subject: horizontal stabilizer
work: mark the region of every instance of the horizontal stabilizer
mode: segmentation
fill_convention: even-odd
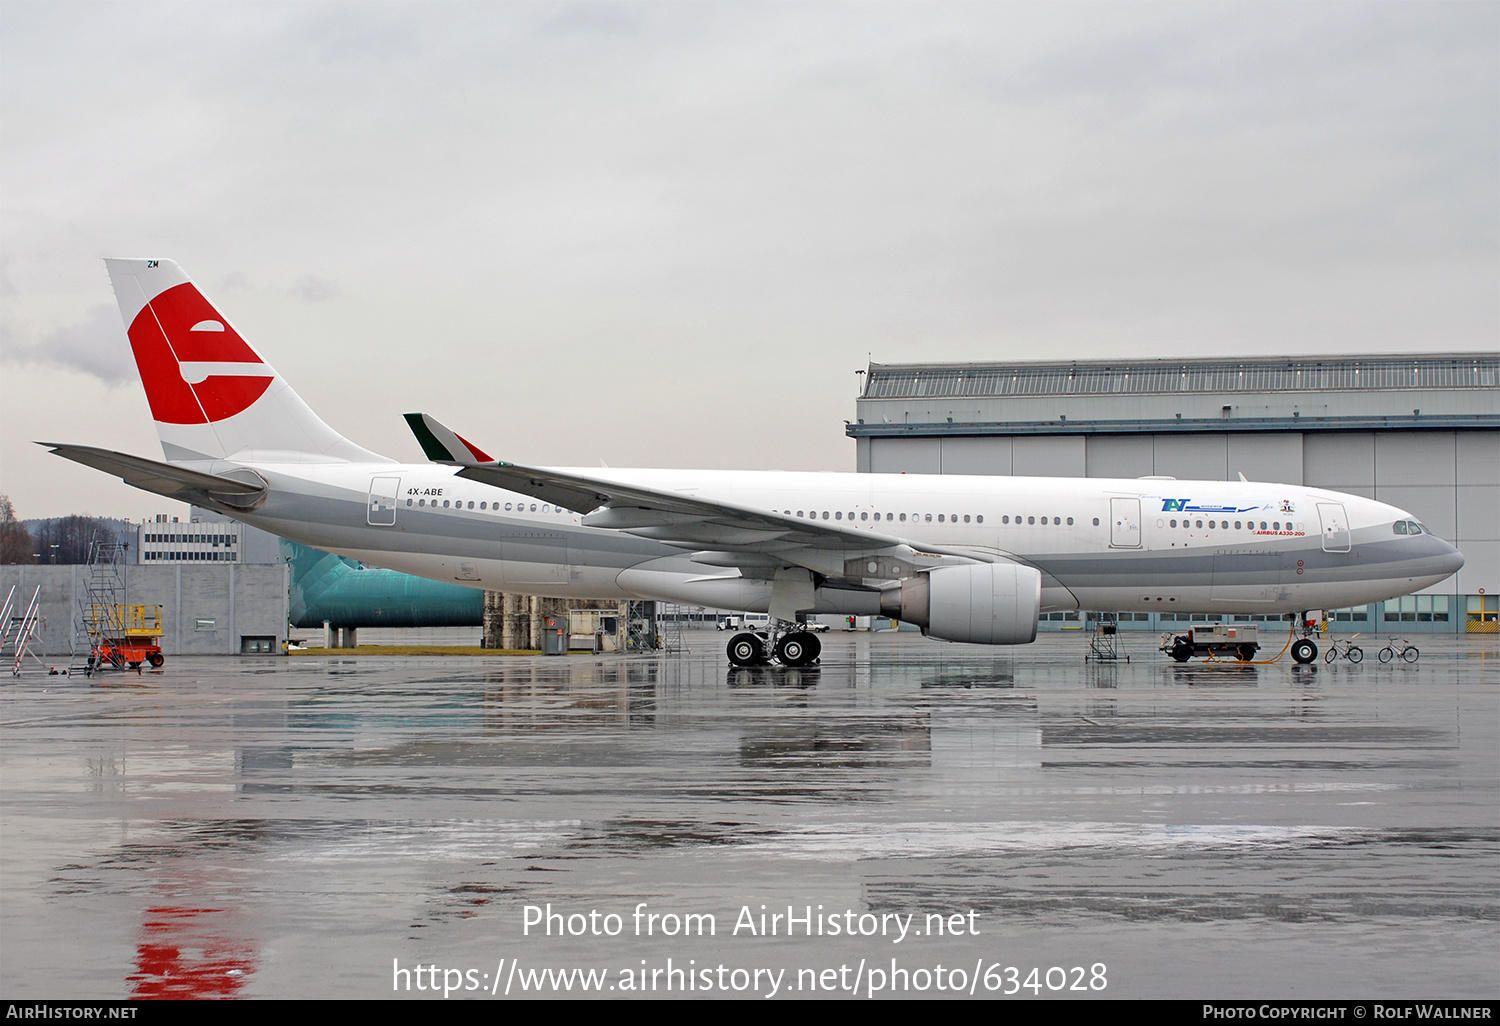
[[[251,509],[258,505],[267,492],[267,484],[251,471],[241,471],[250,481],[195,471],[148,459],[94,447],[52,443],[37,443],[48,447],[53,453],[86,466],[118,476],[128,484],[146,491],[175,498],[201,494],[237,509]]]

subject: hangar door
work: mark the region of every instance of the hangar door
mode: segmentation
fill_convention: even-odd
[[[1110,546],[1116,548],[1139,548],[1141,544],[1141,525],[1140,502],[1139,498],[1111,498],[1111,523]]]

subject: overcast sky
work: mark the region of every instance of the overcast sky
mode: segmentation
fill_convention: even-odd
[[[25,3],[6,0],[0,12],[0,484],[23,518],[80,512],[131,517],[184,509],[42,452],[30,440],[88,443],[161,456],[101,259],[107,255],[172,257],[327,421],[355,441],[400,459],[422,458],[399,415],[426,410],[499,457],[540,464],[854,470],[854,372],[874,362],[1488,350],[1500,345],[1500,6],[1494,3],[1102,4]]]

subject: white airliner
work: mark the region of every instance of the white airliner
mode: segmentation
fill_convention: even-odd
[[[60,456],[114,474],[133,486],[215,510],[292,540],[425,577],[507,592],[558,597],[637,598],[770,613],[769,631],[739,634],[728,644],[731,662],[805,664],[818,658],[818,639],[796,625],[808,613],[891,616],[947,641],[1000,645],[1031,643],[1042,611],[1091,610],[1285,614],[1381,601],[1433,585],[1460,569],[1464,557],[1402,510],[1361,497],[1299,486],[1250,482],[710,471],[534,468],[495,460],[425,414],[406,415],[431,463],[405,465],[365,450],[328,427],[169,259],[110,259],[106,263],[165,454],[165,463],[87,446],[46,443]],[[1314,659],[1317,647],[1305,637],[1292,648],[1298,662]]]

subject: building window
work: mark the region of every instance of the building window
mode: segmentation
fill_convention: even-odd
[[[1420,623],[1449,622],[1449,597],[1444,595],[1409,595],[1385,604],[1384,618],[1386,622]]]

